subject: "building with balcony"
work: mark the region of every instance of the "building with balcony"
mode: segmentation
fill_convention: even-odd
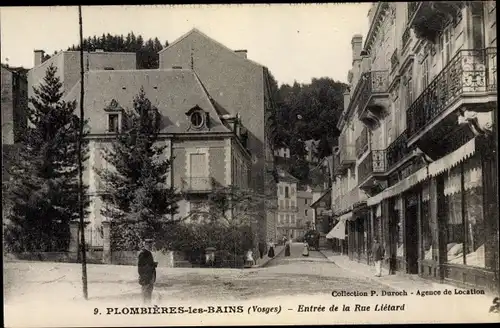
[[[342,142],[335,150],[335,179],[332,189],[332,208],[338,223],[346,225],[349,257],[370,264],[369,253],[374,236],[382,241],[389,257],[386,268],[392,274],[412,274],[437,281],[494,290],[498,290],[498,212],[496,141],[497,126],[496,45],[496,3],[492,1],[470,2],[432,2],[375,3],[369,13],[370,28],[363,45],[361,35],[352,37],[353,66],[349,73],[350,91],[344,95],[345,107],[338,126],[347,144],[355,146],[355,163],[341,165]]]
[[[248,59],[246,51],[234,51],[207,36],[195,28],[160,51],[160,68],[155,70],[136,70],[135,54],[121,53],[86,53],[84,57],[85,73],[85,114],[89,121],[89,158],[84,176],[90,190],[92,200],[89,217],[89,230],[97,234],[87,239],[102,244],[102,237],[99,233],[101,225],[107,218],[102,217],[100,210],[103,205],[97,195],[103,190],[95,169],[109,165],[102,158],[101,149],[106,148],[121,130],[121,117],[123,110],[132,108],[134,96],[143,88],[146,96],[159,111],[162,118],[160,138],[165,147],[165,156],[171,160],[171,170],[166,178],[167,185],[174,186],[183,196],[177,216],[188,217],[192,211],[204,206],[209,193],[218,187],[231,185],[263,194],[272,202],[276,203],[276,182],[274,176],[273,150],[270,141],[270,122],[269,117],[273,104],[269,91],[269,73],[265,67]],[[79,101],[80,81],[78,52],[61,52],[42,63],[39,51],[35,51],[36,64],[29,74],[32,87],[40,83],[47,66],[52,63],[58,67],[58,73],[63,81],[65,99]],[[276,214],[274,209],[267,209],[263,204],[255,242],[276,238]]]

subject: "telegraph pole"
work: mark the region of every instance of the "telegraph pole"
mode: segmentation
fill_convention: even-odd
[[[84,205],[85,197],[83,185],[83,160],[82,147],[84,127],[84,76],[83,35],[82,16],[81,5],[78,6],[79,20],[80,53],[81,86],[80,95],[80,118],[79,133],[77,145],[78,149],[78,164],[79,186],[79,203],[80,237],[80,245],[82,265],[82,275],[83,295],[86,301],[88,298],[87,274],[86,261],[86,248],[84,228]]]

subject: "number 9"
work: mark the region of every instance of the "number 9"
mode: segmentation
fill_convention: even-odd
[[[94,315],[97,315],[99,312],[98,308],[94,308]]]

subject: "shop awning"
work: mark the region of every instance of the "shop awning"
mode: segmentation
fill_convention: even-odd
[[[450,169],[466,159],[472,156],[475,152],[475,138],[474,138],[468,142],[455,151],[429,164],[429,176],[433,177],[438,175],[445,171]]]
[[[371,206],[375,205],[379,203],[384,199],[392,197],[400,194],[414,186],[416,184],[424,180],[428,177],[428,172],[427,174],[428,167],[426,166],[392,186],[386,189],[380,193],[372,197],[367,200],[367,206]]]
[[[326,236],[327,239],[333,239],[335,238],[344,240],[345,238],[345,218],[344,220],[340,220]]]

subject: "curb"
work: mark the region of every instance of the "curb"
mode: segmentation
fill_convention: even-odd
[[[328,261],[336,265],[342,269],[356,274],[360,276],[362,276],[372,281],[377,282],[377,283],[393,289],[395,289],[399,291],[403,291],[403,289],[399,287],[393,285],[384,281],[379,280],[367,275],[363,274],[340,265],[332,260],[320,250],[320,253],[327,258]]]
[[[282,247],[280,251],[275,253],[275,256],[272,258],[267,258],[263,263],[252,266],[251,268],[261,268],[265,266],[274,259],[278,256],[284,251],[285,247]]]

